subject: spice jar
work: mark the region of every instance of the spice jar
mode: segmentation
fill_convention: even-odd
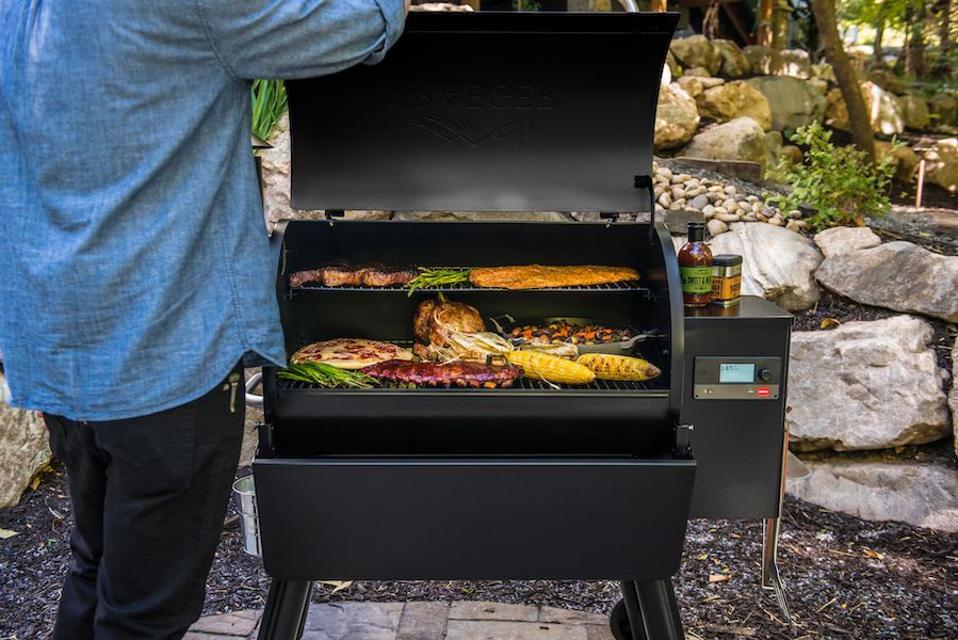
[[[712,256],[710,248],[704,243],[704,223],[698,222],[693,222],[688,224],[688,241],[680,250],[678,254],[678,261],[680,269],[684,304],[689,307],[699,307],[708,305],[711,300],[712,284]]]
[[[731,306],[739,303],[742,277],[742,257],[738,255],[726,254],[713,256],[712,265],[712,302],[724,306]]]

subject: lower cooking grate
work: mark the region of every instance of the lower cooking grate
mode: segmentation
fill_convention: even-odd
[[[335,391],[348,391],[358,393],[367,393],[379,390],[400,390],[412,392],[421,391],[468,391],[484,393],[500,393],[504,391],[526,390],[539,392],[586,391],[598,391],[602,392],[617,391],[638,391],[661,390],[665,389],[664,382],[657,380],[644,382],[628,381],[613,381],[597,380],[587,385],[565,385],[557,389],[541,381],[524,378],[520,378],[510,387],[502,389],[469,388],[457,387],[424,387],[404,386],[397,384],[384,384],[373,389],[335,389]],[[279,389],[290,390],[324,390],[325,388],[308,383],[278,378],[277,385]]]

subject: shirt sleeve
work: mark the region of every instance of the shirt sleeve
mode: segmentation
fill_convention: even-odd
[[[197,0],[211,43],[223,64],[231,74],[241,79],[313,77],[333,73],[362,62],[371,64],[380,61],[401,34],[405,18],[404,0]]]

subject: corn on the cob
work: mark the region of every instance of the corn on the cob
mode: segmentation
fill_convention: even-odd
[[[640,358],[612,354],[592,353],[585,353],[575,361],[593,371],[598,379],[618,381],[646,381],[657,377],[661,374],[661,370],[645,360]]]
[[[524,350],[517,350],[506,354],[510,364],[521,366],[527,377],[539,379],[556,384],[587,384],[595,381],[595,374],[587,367],[568,360],[540,352]]]

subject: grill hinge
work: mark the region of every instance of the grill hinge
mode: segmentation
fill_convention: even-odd
[[[275,456],[275,452],[272,423],[262,423],[257,425],[258,439],[257,457],[264,458],[271,458]]]
[[[344,210],[326,210],[325,213],[327,219],[342,218],[344,217]]]
[[[683,459],[692,459],[692,434],[694,431],[694,425],[688,424],[684,424],[675,426],[675,447],[674,454],[676,458]]]
[[[650,231],[650,241],[653,241],[655,220],[655,204],[656,202],[654,188],[654,184],[651,176],[645,175],[634,175],[634,188],[647,190],[649,195]]]

